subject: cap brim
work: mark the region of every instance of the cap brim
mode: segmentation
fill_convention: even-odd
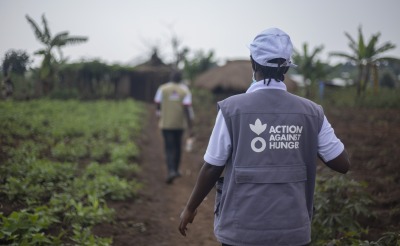
[[[289,62],[289,64],[282,64],[280,65],[276,63],[270,63],[262,64],[263,66],[272,67],[280,67],[278,66],[287,67],[291,67],[296,68],[297,66],[296,64]]]

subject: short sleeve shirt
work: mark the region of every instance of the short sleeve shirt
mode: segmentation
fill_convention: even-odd
[[[161,115],[159,124],[160,128],[165,129],[181,129],[185,128],[186,124],[186,120],[184,110],[184,106],[190,106],[192,103],[192,96],[187,86],[177,83],[169,82],[160,86],[157,91],[154,99],[155,103],[159,103],[161,106]]]

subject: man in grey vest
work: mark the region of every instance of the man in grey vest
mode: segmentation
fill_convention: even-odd
[[[192,223],[197,212],[197,208],[216,183],[217,191],[215,209],[214,231],[218,241],[225,245],[262,245],[305,245],[311,242],[311,223],[313,212],[313,200],[316,172],[316,161],[318,157],[330,168],[341,173],[346,173],[350,165],[344,146],[336,136],[323,111],[322,107],[307,99],[288,93],[283,82],[285,73],[294,65],[291,61],[292,45],[289,35],[277,28],[270,28],[258,34],[250,45],[251,64],[253,69],[253,81],[246,93],[233,96],[218,103],[219,110],[214,128],[204,158],[205,162],[200,172],[194,189],[182,213],[179,228],[182,235],[186,236],[187,224]],[[219,177],[224,172],[224,177]]]

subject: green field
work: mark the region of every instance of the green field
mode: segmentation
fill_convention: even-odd
[[[144,104],[131,100],[117,101],[97,101],[83,102],[77,101],[36,100],[27,102],[7,101],[0,102],[0,198],[1,204],[0,223],[0,245],[58,245],[63,244],[94,245],[110,245],[113,238],[101,238],[91,234],[91,228],[98,223],[113,221],[114,211],[107,207],[106,200],[121,200],[133,198],[141,185],[134,178],[139,169],[138,165],[135,163],[139,156],[138,139],[145,116]]]

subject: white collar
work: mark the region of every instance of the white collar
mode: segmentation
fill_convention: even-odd
[[[246,93],[250,93],[256,91],[260,89],[272,89],[287,90],[287,88],[284,82],[283,81],[279,82],[273,79],[271,79],[271,81],[268,86],[267,84],[267,80],[265,84],[264,85],[264,80],[261,80],[251,84],[249,88],[247,89]]]

